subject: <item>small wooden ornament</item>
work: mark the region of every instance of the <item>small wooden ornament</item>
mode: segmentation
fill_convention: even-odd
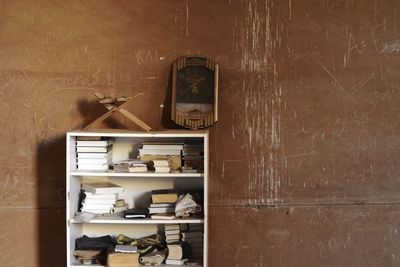
[[[82,129],[88,130],[97,126],[106,119],[112,116],[116,112],[118,112],[133,122],[146,131],[150,131],[151,127],[123,107],[133,98],[129,96],[120,96],[106,95],[95,93],[95,97],[99,98],[99,103],[104,105],[108,112],[107,112]]]

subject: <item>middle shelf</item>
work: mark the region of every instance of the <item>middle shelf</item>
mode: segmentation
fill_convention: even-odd
[[[182,177],[180,178],[189,177],[202,177],[205,175],[202,173],[162,173],[146,172],[142,172],[138,173],[130,172],[131,173],[126,172],[120,173],[122,172],[106,171],[89,171],[75,170],[70,172],[70,175],[75,176],[88,176],[109,177]]]
[[[198,224],[204,223],[204,219],[200,218],[196,218],[176,219],[163,219],[165,220],[157,219],[153,219],[149,218],[143,219],[125,219],[120,217],[112,216],[108,217],[102,216],[104,217],[97,217],[93,218],[90,222],[83,222],[73,219],[72,218],[70,222],[74,224],[88,224],[86,223],[93,224],[183,224],[187,223]]]

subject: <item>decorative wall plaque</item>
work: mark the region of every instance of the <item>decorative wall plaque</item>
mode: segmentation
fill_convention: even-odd
[[[172,98],[171,119],[177,124],[190,129],[194,130],[211,126],[218,120],[218,65],[213,60],[201,57],[188,56],[188,57],[179,58],[173,65]]]

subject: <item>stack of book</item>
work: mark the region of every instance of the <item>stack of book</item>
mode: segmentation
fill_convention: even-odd
[[[147,166],[143,161],[135,159],[127,159],[129,160],[124,160],[117,163],[113,163],[112,166],[114,171],[117,172],[136,172],[134,173],[143,172],[147,172]]]
[[[77,160],[77,170],[108,170],[110,164],[112,159],[111,154],[113,139],[106,139],[99,137],[91,137],[81,136],[77,138],[76,144]]]
[[[85,197],[81,204],[82,204],[81,212],[89,212],[97,214],[111,214],[113,211],[115,205],[118,198],[118,194],[123,193],[124,190],[123,187],[113,184],[109,182],[103,182],[99,183],[86,183],[82,184],[82,190],[84,190]]]
[[[182,153],[184,145],[183,143],[161,142],[144,142],[142,145],[142,149],[139,149],[139,159],[147,163],[154,161],[164,161],[162,162],[157,162],[155,167],[163,167],[155,170],[156,172],[179,171],[182,165]],[[169,167],[170,169],[168,170],[164,167]],[[166,166],[165,162],[168,162],[168,165]],[[162,164],[158,166],[157,164]]]
[[[179,244],[181,240],[181,233],[180,224],[167,224],[169,225],[165,225],[164,231],[165,230],[166,243],[169,244]]]
[[[149,214],[174,214],[175,212],[175,204],[173,203],[151,203],[149,209]]]
[[[168,256],[165,262],[165,263],[171,265],[184,265],[187,260],[191,257],[191,248],[189,244],[186,242],[182,241],[170,242],[169,244],[167,240]]]
[[[181,233],[182,239],[182,241],[189,243],[191,248],[191,255],[190,260],[194,261],[201,262],[203,258],[203,238],[204,226],[201,224],[189,224],[188,229],[184,231]]]
[[[185,143],[183,150],[183,157],[184,165],[182,168],[182,172],[203,172],[204,168],[204,149],[202,144],[192,143]]]
[[[174,219],[175,217],[175,204],[178,198],[177,194],[174,190],[170,189],[163,189],[161,190],[153,190],[151,193],[151,202],[149,210],[152,219]]]
[[[165,159],[161,159],[159,160],[152,160],[149,164],[151,165],[151,169],[155,171],[153,172],[160,173],[168,173],[171,171],[170,162],[169,160]]]

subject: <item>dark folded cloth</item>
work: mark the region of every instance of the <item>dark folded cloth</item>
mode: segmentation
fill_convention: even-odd
[[[75,249],[78,250],[87,250],[98,251],[102,252],[100,254],[96,256],[99,261],[101,264],[105,264],[107,259],[107,255],[109,251],[114,251],[115,247],[115,243],[111,236],[108,235],[99,237],[89,237],[85,235],[81,237],[76,239],[75,242]]]
[[[123,214],[124,218],[129,219],[145,218],[148,216],[149,212],[150,211],[146,208],[133,208],[126,210]]]

